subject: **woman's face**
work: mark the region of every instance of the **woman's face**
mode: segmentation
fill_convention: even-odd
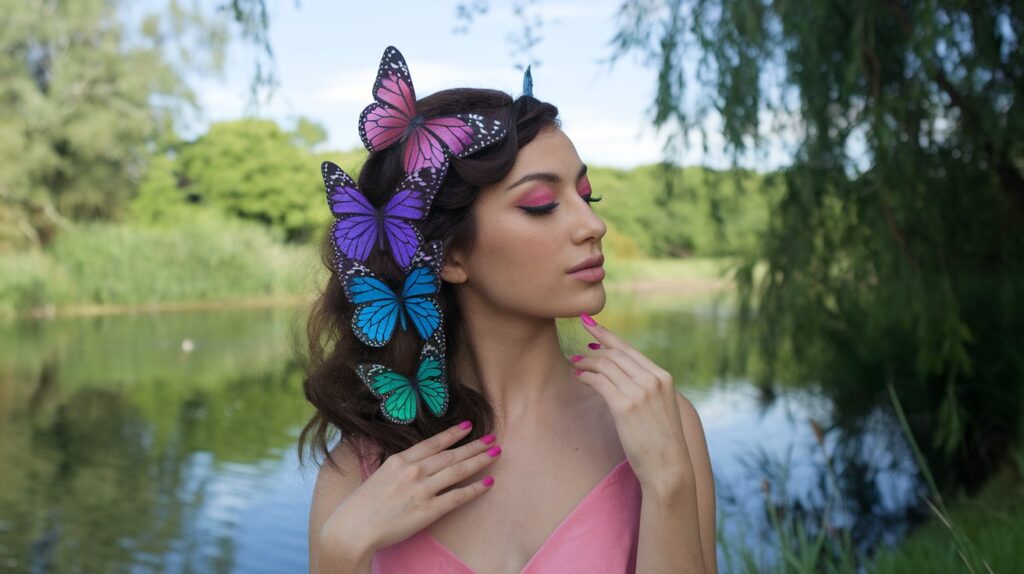
[[[458,254],[447,258],[444,278],[472,291],[474,295],[501,309],[541,317],[569,317],[584,312],[595,314],[604,307],[603,267],[570,275],[570,270],[581,265],[594,266],[588,259],[601,258],[601,239],[608,229],[588,201],[592,193],[586,170],[569,138],[557,126],[544,129],[518,153],[514,167],[502,181],[482,189],[473,209],[476,217],[477,241],[469,255]],[[457,261],[455,268],[449,267],[449,261]]]

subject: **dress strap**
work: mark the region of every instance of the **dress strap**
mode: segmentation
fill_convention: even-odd
[[[368,471],[366,466],[366,462],[364,457],[360,457],[360,467],[361,481],[365,481],[368,476]]]
[[[370,441],[359,438],[360,439],[354,439],[357,453],[360,463],[360,470],[361,480],[365,481],[372,472],[371,467],[375,466],[371,463],[371,459],[377,456],[377,450]]]

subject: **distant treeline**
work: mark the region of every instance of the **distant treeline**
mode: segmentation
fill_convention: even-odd
[[[41,247],[17,241],[18,233],[7,220],[6,243],[0,251],[0,315],[43,306],[69,304],[130,304],[302,294],[312,290],[317,266],[313,244],[322,237],[332,218],[327,206],[319,166],[327,158],[356,176],[366,152],[318,152],[313,149],[326,138],[322,128],[304,119],[288,130],[273,121],[249,119],[216,123],[192,142],[181,142],[151,156],[135,190],[111,192],[110,202],[123,201],[123,206],[108,205],[109,217],[66,221]],[[766,177],[747,172],[717,172],[700,168],[668,169],[654,165],[628,170],[592,166],[589,171],[595,194],[604,198],[593,206],[609,225],[604,248],[614,258],[752,255],[766,226],[774,191]]]
[[[308,144],[318,139],[284,130],[270,120],[241,120],[214,124],[207,134],[180,148],[173,156],[157,158],[130,209],[135,220],[145,223],[173,222],[189,218],[195,208],[210,208],[227,215],[264,224],[277,238],[290,243],[304,243],[319,235],[332,218],[324,201],[318,163],[324,159],[333,160],[355,176],[364,157],[364,151],[314,153]],[[752,254],[767,223],[773,193],[764,176],[748,172],[717,172],[700,168],[668,169],[653,164],[629,170],[594,167],[589,171],[595,194],[604,198],[593,207],[609,223],[608,247],[626,256],[674,257]]]

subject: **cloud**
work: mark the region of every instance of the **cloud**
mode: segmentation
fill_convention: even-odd
[[[516,72],[492,67],[471,67],[434,62],[426,62],[418,61],[411,73],[417,99],[440,90],[460,86],[468,86],[510,90],[521,82],[521,76],[517,77]],[[368,67],[346,71],[324,88],[313,92],[308,97],[310,102],[318,105],[357,104],[368,105],[372,100],[371,90],[376,77],[377,67]]]
[[[584,162],[595,165],[627,168],[641,164],[655,163],[661,159],[663,138],[654,134],[652,129],[646,128],[642,118],[622,118],[610,117],[595,110],[568,109],[563,113],[562,122],[563,130],[572,140]]]

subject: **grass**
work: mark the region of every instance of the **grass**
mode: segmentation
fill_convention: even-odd
[[[1024,436],[1020,437],[1015,452],[1005,467],[975,497],[958,499],[947,505],[939,493],[906,423],[898,398],[890,385],[889,391],[894,410],[915,454],[918,466],[931,492],[926,501],[932,511],[933,517],[892,548],[881,548],[873,555],[860,554],[851,542],[847,531],[829,526],[827,506],[815,533],[810,533],[800,521],[780,513],[769,489],[769,481],[765,481],[765,510],[770,523],[773,540],[769,549],[755,549],[744,547],[741,537],[731,540],[723,536],[723,529],[719,528],[719,542],[724,558],[722,572],[834,573],[853,574],[864,572],[887,574],[911,572],[918,574],[1017,572],[1021,570],[1020,548],[1024,546]],[[829,461],[825,469],[833,486],[838,478]],[[817,439],[828,462],[829,456],[820,433]],[[833,487],[830,500],[838,501],[839,491]]]
[[[263,298],[288,298],[312,293],[318,267],[314,252],[310,247],[282,245],[259,226],[233,221],[204,220],[170,228],[107,224],[81,225],[64,233],[45,251],[0,254],[0,317],[31,314],[56,314],[69,310],[93,307],[139,306]]]
[[[940,497],[936,495],[931,503],[935,518],[915,531],[898,546],[878,552],[873,570],[878,574],[886,574],[911,571],[923,574],[935,574],[959,572],[1018,572],[1024,562],[1021,558],[1020,548],[1024,547],[1024,436],[1020,436],[1009,462],[985,486],[976,496],[957,500],[947,508]],[[934,486],[925,468],[925,475],[934,491]]]
[[[129,312],[157,307],[169,309],[206,302],[241,302],[256,299],[293,299],[311,296],[323,282],[325,272],[312,246],[282,245],[262,226],[237,221],[205,218],[170,227],[124,224],[81,224],[63,233],[46,251],[0,253],[0,316]],[[608,289],[636,289],[662,292],[669,297],[722,291],[732,285],[721,273],[733,261],[721,258],[649,259],[627,251],[609,249]]]
[[[873,571],[879,574],[914,572],[920,574],[979,572],[977,567],[966,567],[956,545],[951,542],[950,523],[967,539],[971,541],[975,554],[995,572],[1019,572],[1024,561],[1021,556],[1021,550],[1024,546],[1024,486],[1019,471],[1007,468],[990,481],[977,496],[956,501],[951,504],[945,520],[937,517],[916,530],[896,547],[885,549],[878,553]],[[990,571],[982,565],[980,572]]]

